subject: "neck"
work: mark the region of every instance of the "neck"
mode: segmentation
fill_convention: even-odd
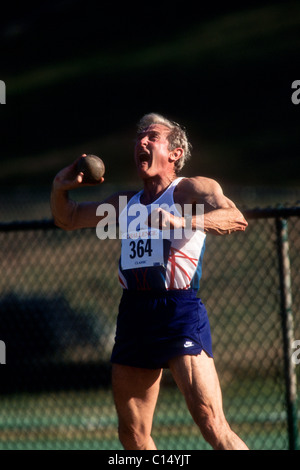
[[[172,175],[165,175],[164,177],[158,176],[150,178],[144,180],[144,189],[143,194],[141,198],[141,202],[147,205],[155,201],[167,188],[177,177],[175,173]]]

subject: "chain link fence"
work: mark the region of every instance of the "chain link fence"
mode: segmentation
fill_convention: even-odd
[[[6,354],[0,368],[0,449],[121,449],[117,434],[117,420],[110,388],[110,355],[113,343],[118,306],[121,293],[117,275],[120,240],[99,241],[94,230],[86,229],[68,233],[54,227],[51,220],[35,222],[2,224],[0,231],[1,276],[0,281],[0,338]],[[200,293],[209,313],[215,360],[222,388],[225,414],[232,427],[245,441],[251,449],[287,449],[296,447],[298,421],[295,393],[295,380],[299,375],[300,365],[291,361],[291,348],[286,354],[286,346],[294,347],[293,340],[300,340],[300,211],[283,213],[288,222],[288,235],[290,264],[292,305],[284,312],[283,289],[280,260],[280,246],[276,221],[282,220],[282,212],[247,211],[249,225],[246,232],[223,237],[207,236]],[[189,414],[183,399],[169,372],[165,369],[153,427],[153,437],[159,449],[168,450],[209,449]],[[285,329],[285,313],[294,321]],[[294,359],[300,357],[295,349]],[[291,388],[293,392],[291,409]]]

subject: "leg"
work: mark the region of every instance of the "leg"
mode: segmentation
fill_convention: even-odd
[[[113,393],[119,421],[119,438],[125,450],[152,450],[156,449],[154,442],[151,437],[151,433],[153,416],[158,396],[162,371],[161,369],[152,370],[113,364],[112,373],[112,379]]]
[[[179,388],[182,392],[186,400],[190,412],[194,420],[199,427],[204,437],[215,450],[244,450],[248,449],[244,442],[231,430],[226,420],[223,412],[221,391],[218,378],[213,359],[208,357],[203,350],[199,356],[182,356],[174,358],[169,362],[170,369],[175,380]]]

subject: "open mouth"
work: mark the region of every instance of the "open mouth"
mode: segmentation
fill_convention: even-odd
[[[137,154],[137,160],[138,164],[143,165],[141,164],[147,163],[149,164],[151,157],[150,153],[149,153],[145,151],[142,151]]]
[[[150,154],[145,151],[142,151],[138,153],[138,158],[139,162],[148,162],[150,159]]]

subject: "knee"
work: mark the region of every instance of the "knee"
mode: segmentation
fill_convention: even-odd
[[[125,450],[142,450],[146,449],[150,436],[145,430],[136,428],[131,426],[120,425],[118,429],[119,439],[121,443]]]
[[[215,449],[222,447],[222,444],[226,438],[227,434],[230,433],[230,428],[222,412],[217,414],[211,409],[204,409],[199,413],[197,418],[195,421],[199,428],[205,440]]]

